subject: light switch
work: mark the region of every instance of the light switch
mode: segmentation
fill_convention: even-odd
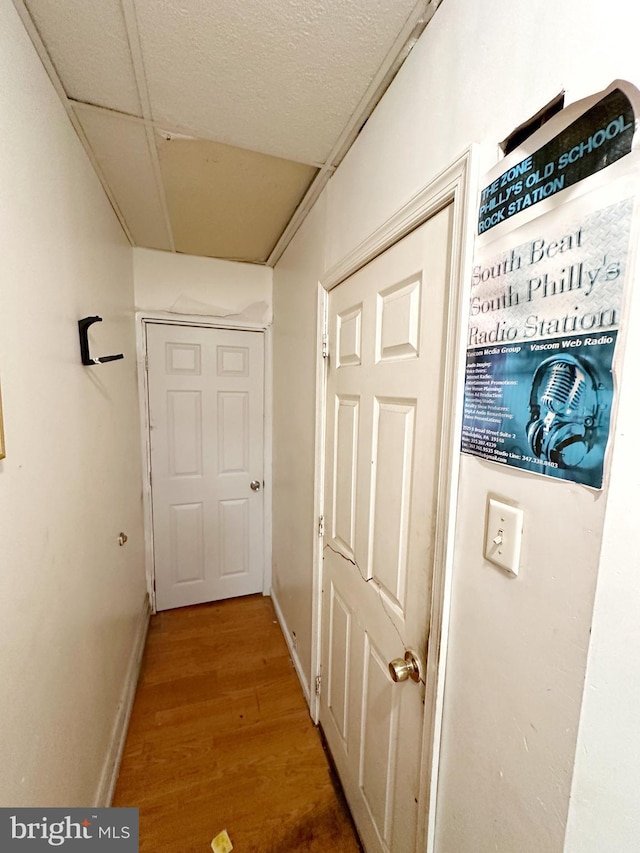
[[[496,565],[517,576],[519,571],[523,522],[524,515],[522,510],[489,497],[487,507],[487,519],[484,552],[485,558]]]

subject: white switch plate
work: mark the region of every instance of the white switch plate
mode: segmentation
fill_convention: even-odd
[[[522,510],[489,497],[487,507],[487,518],[484,553],[486,559],[517,577],[519,571],[523,523],[524,514]]]

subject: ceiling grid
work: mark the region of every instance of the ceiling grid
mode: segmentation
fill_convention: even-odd
[[[156,135],[153,127],[148,124],[153,118],[144,66],[134,0],[121,0],[138,93],[142,109],[142,116],[145,121],[145,132],[159,197],[168,237],[170,250],[175,252],[176,248],[161,171],[156,141]]]
[[[442,0],[270,0],[220,0],[214,5],[194,0],[101,0],[97,5],[78,0],[13,0],[132,245],[258,263],[275,264]]]

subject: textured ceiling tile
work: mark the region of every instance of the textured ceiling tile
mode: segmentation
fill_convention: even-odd
[[[54,64],[67,94],[71,98],[135,115],[140,115],[140,105],[124,19],[119,0],[24,0],[26,5]]]
[[[414,8],[416,0],[219,0],[214,3],[201,0],[135,0],[140,36],[154,118],[171,126],[186,127],[219,141],[307,163],[323,163]]]
[[[167,139],[160,137],[159,153],[176,250],[188,254],[264,263],[317,171],[312,167],[213,142],[180,137]]]
[[[106,111],[92,109],[76,108],[76,113],[97,161],[125,220],[136,245],[151,248],[170,250],[171,246],[160,198],[157,187],[145,129],[142,124],[126,120]]]

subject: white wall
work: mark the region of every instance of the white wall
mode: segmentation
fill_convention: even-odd
[[[138,411],[137,407],[131,250],[10,1],[0,0],[0,112],[4,134],[0,157],[0,228],[2,235],[2,310],[0,314],[0,367],[7,457],[0,464],[0,539],[2,546],[0,581],[0,718],[2,722],[0,806],[90,805],[94,803],[145,602]],[[125,352],[125,360],[97,368],[80,365],[77,319],[90,314],[100,314],[105,322],[92,328],[96,355]],[[116,544],[120,530],[130,537],[125,547]]]
[[[601,853],[609,850],[624,853],[637,850],[640,833],[638,810],[638,793],[640,781],[640,739],[638,733],[638,711],[640,704],[640,568],[637,503],[640,492],[640,466],[637,460],[637,426],[640,421],[640,396],[637,392],[640,357],[640,297],[635,291],[627,336],[625,366],[620,385],[618,416],[615,431],[616,452],[613,461],[596,594],[582,714],[579,732],[565,849],[566,853]]]
[[[202,315],[220,317],[235,315],[246,320],[268,324],[272,319],[272,269],[265,266],[185,255],[140,248],[134,248],[133,253],[134,259],[135,301],[137,310],[169,312],[187,315]]]
[[[605,526],[605,495],[466,457],[462,459],[437,823],[437,850],[443,853],[560,853],[564,846],[600,552],[611,521]],[[317,275],[317,251],[307,258],[302,245],[325,241],[325,265],[335,265],[472,142],[479,143],[483,169],[496,161],[497,143],[564,88],[568,103],[603,89],[616,77],[640,83],[640,57],[636,43],[640,13],[627,1],[563,0],[550,6],[542,0],[445,0],[326,190],[326,232],[318,217],[315,236],[298,234],[288,252],[295,261],[282,280],[278,264],[274,280],[276,307],[296,276],[310,306]],[[525,524],[521,576],[515,581],[482,560],[485,501],[489,492],[508,498],[524,508]],[[300,400],[311,406],[309,387],[314,381],[310,358],[276,404],[276,414]],[[280,559],[275,577],[296,578],[299,601],[309,594],[310,572],[299,547],[286,568]],[[292,527],[310,527],[309,506],[279,495],[279,511]],[[606,800],[588,805],[604,836],[611,815]],[[624,781],[630,792],[640,787],[640,763],[626,762]],[[296,443],[296,453],[311,458],[314,434],[310,431]],[[625,837],[640,837],[640,814],[636,809]],[[639,527],[628,531],[631,554],[640,552]],[[306,318],[296,346],[313,346]],[[633,500],[632,482],[620,483],[620,502]],[[601,628],[609,635],[615,609],[610,601]],[[276,429],[275,459],[290,436]],[[635,754],[640,750],[640,732],[625,732]],[[637,362],[625,372],[625,382],[637,384]],[[637,461],[618,445],[623,467]],[[630,654],[622,639],[612,640],[619,654]],[[625,590],[608,583],[615,602]],[[596,758],[588,772],[592,778],[601,766]],[[636,846],[616,847],[616,853],[632,853]],[[630,570],[623,583],[640,584]],[[602,715],[594,723],[591,739],[603,724]],[[608,648],[606,662],[615,654]]]
[[[314,517],[314,465],[316,340],[318,283],[324,268],[325,199],[323,194],[278,264],[274,281],[274,435],[278,436],[274,444],[273,531],[273,593],[284,619],[284,626],[295,649],[307,691],[311,682],[311,626],[313,547],[317,521]]]

